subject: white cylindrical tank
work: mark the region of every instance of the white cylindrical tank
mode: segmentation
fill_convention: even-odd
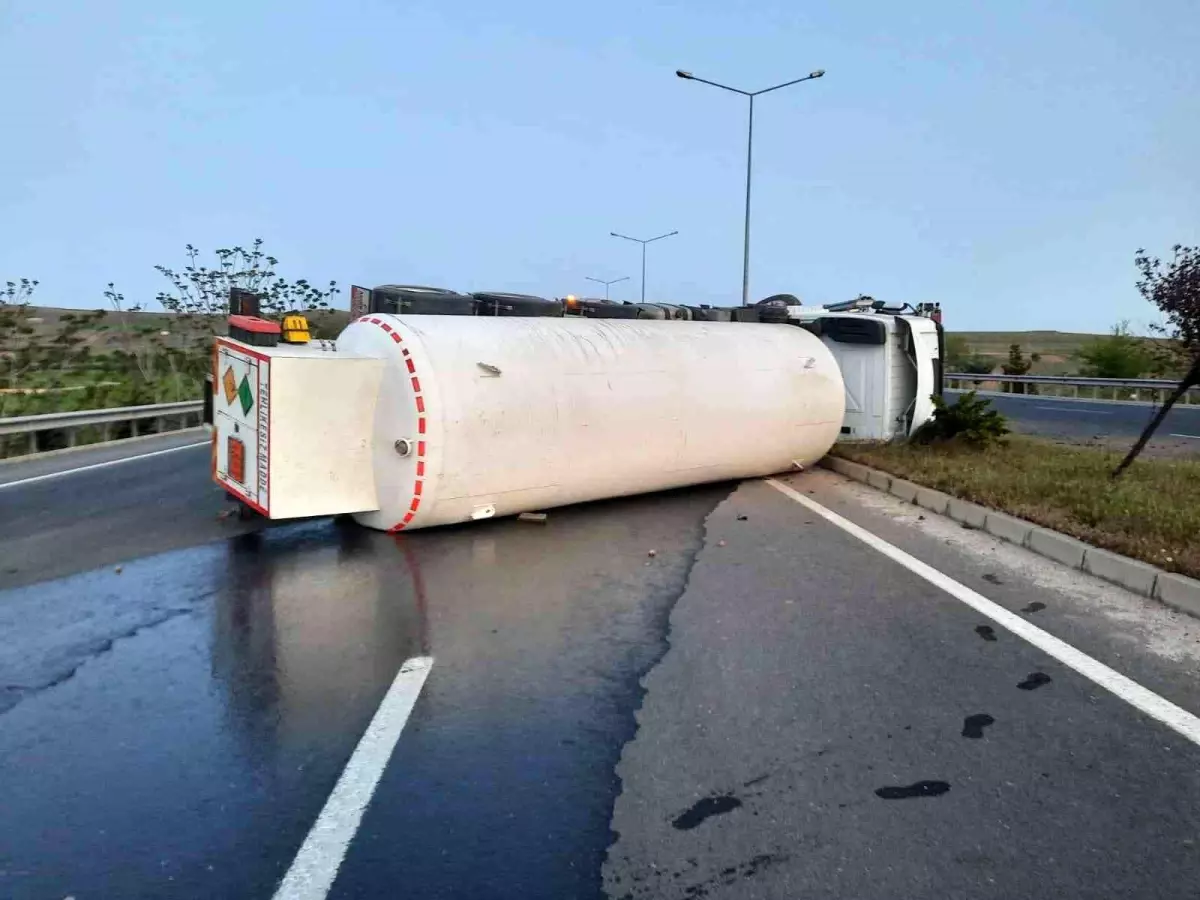
[[[834,358],[818,338],[794,325],[559,318],[479,317],[371,314],[352,322],[337,340],[338,352],[385,359],[372,440],[378,510],[355,515],[364,526],[396,531],[506,515],[705,482],[778,473],[820,459],[838,437],[844,414],[843,380]]]

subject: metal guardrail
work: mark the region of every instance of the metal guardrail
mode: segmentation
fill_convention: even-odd
[[[111,440],[114,425],[128,424],[131,438],[139,436],[142,430],[141,424],[149,420],[155,420],[154,432],[159,433],[186,428],[193,418],[198,425],[204,411],[202,400],[171,403],[0,418],[0,437],[21,435],[28,438],[25,453],[31,454],[40,452],[38,436],[48,432],[64,432],[68,448],[75,446],[81,428],[98,428],[99,442]]]
[[[1120,402],[1141,403],[1160,403],[1179,383],[1175,381],[1156,379],[1109,379],[1074,376],[1063,376],[945,373],[946,388],[954,389],[964,383],[972,385],[977,389],[985,385],[1001,386],[1001,393],[1020,394],[1077,399],[1100,399]],[[1191,388],[1179,402],[1186,404],[1200,404],[1200,388]],[[980,393],[998,393],[990,390],[980,390]]]

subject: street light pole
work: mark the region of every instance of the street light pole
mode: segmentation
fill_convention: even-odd
[[[621,234],[614,232],[610,232],[611,236],[625,239],[642,245],[642,259],[641,302],[645,303],[645,283],[646,261],[646,244],[653,242],[672,236],[679,234],[677,230],[648,239],[640,239]]]
[[[804,77],[753,92],[743,90],[700,78],[685,70],[677,70],[676,75],[680,78],[699,82],[745,96],[749,99],[746,186],[746,202],[745,207],[742,306],[749,306],[750,218],[751,204],[752,144],[753,138],[754,100],[757,96],[799,83],[823,77],[825,70],[817,70]]]
[[[585,280],[587,280],[602,284],[605,286],[605,301],[609,302],[609,287],[613,284],[621,282],[625,280],[629,280],[629,276],[625,276],[615,279],[609,280],[605,280],[588,276],[585,276]]]

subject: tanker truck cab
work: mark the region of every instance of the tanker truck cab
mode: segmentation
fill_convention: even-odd
[[[933,396],[942,396],[944,340],[941,325],[935,319],[904,307],[890,308],[867,297],[855,301],[818,308],[795,306],[788,307],[789,320],[820,338],[836,359],[845,387],[845,416],[839,441],[891,440],[907,438],[934,416]]]

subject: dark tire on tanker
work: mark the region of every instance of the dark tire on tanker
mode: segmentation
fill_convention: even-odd
[[[801,305],[801,301],[794,295],[784,293],[773,295],[759,301],[754,305],[759,307],[770,306],[792,306]]]

